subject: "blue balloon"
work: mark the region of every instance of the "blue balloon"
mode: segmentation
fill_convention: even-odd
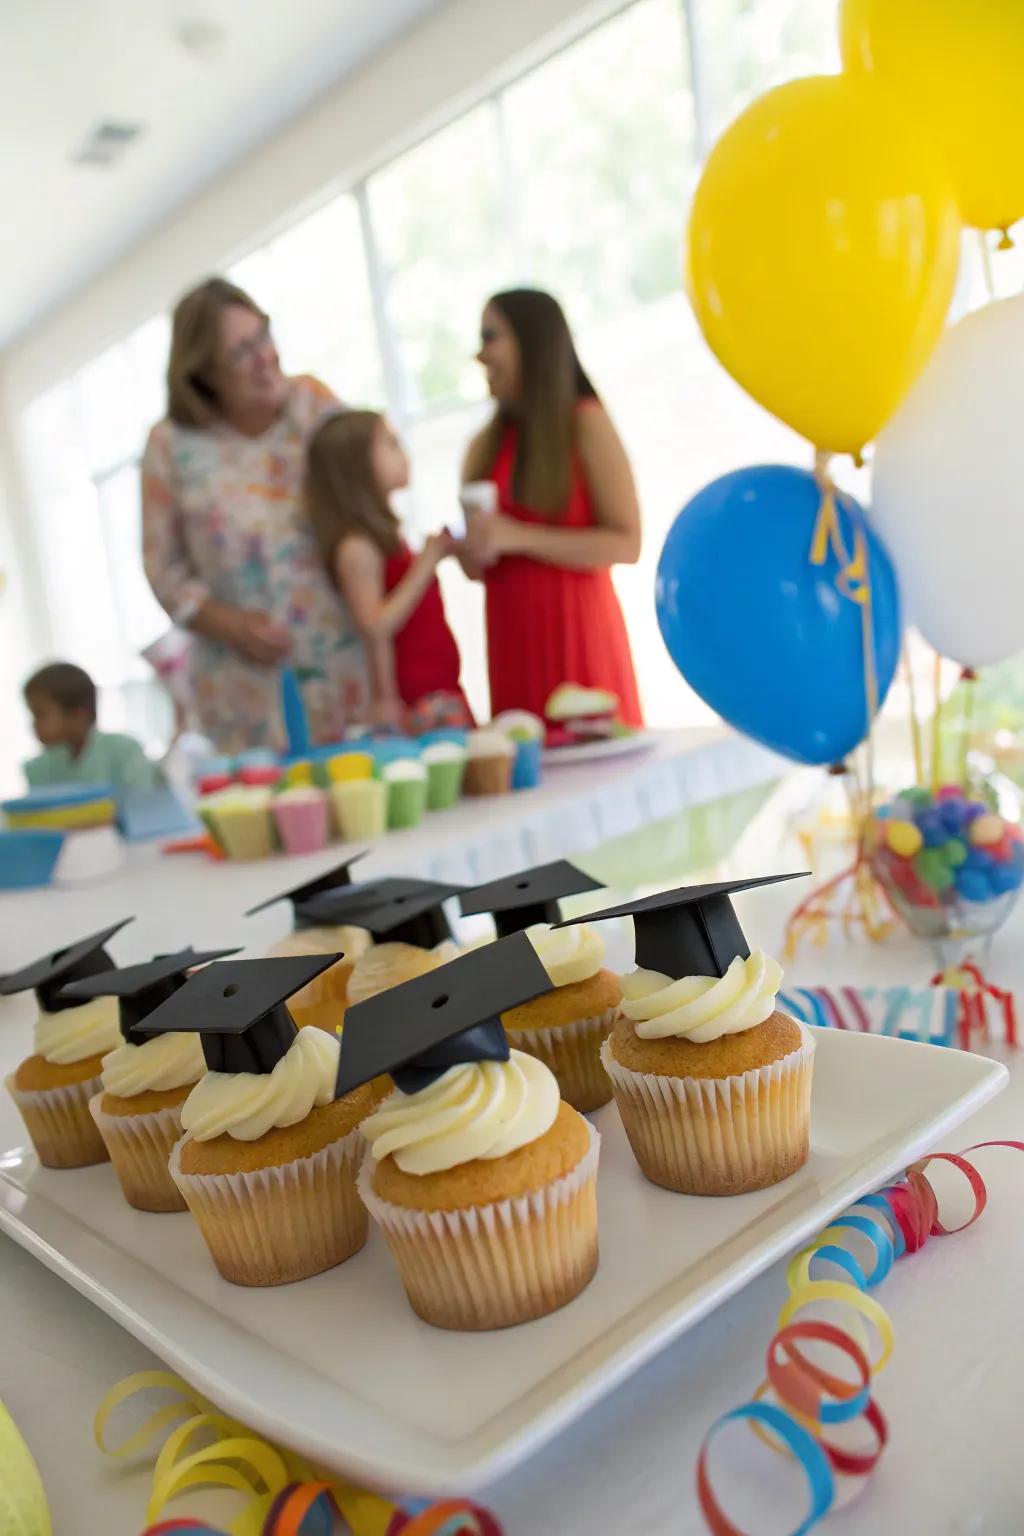
[[[811,566],[809,555],[822,493],[811,472],[773,464],[735,471],[707,485],[680,513],[668,535],[659,562],[656,591],[657,616],[664,641],[683,677],[716,712],[738,729],[784,755],[811,765],[839,762],[865,738],[867,727],[861,607],[837,588],[838,564],[831,551],[824,566]],[[901,626],[897,578],[883,544],[865,523],[872,598],[873,647],[879,707],[888,692],[900,654]],[[838,522],[845,549],[853,551],[855,522],[864,516],[851,497],[837,497]]]
[[[929,847],[939,847],[944,845],[949,839],[950,834],[941,811],[937,809],[929,809],[918,814],[916,823],[923,837],[925,845]]]

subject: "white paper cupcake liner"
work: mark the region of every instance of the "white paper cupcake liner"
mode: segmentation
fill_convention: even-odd
[[[102,1094],[97,1094],[90,1102],[90,1111],[109,1154],[126,1200],[137,1209],[157,1213],[183,1212],[188,1208],[170,1173],[168,1164],[173,1148],[182,1136],[180,1105],[132,1115],[109,1115],[101,1110]]]
[[[218,1270],[228,1281],[247,1286],[272,1286],[306,1278],[335,1266],[362,1249],[368,1233],[367,1213],[356,1190],[356,1177],[365,1146],[359,1129],[314,1153],[283,1165],[228,1174],[185,1174],[179,1167],[184,1140],[177,1143],[170,1157],[170,1174],[194,1216]]]
[[[385,1201],[373,1192],[373,1158],[367,1155],[359,1176],[359,1194],[388,1242],[413,1309],[428,1323],[448,1329],[487,1330],[525,1322],[559,1309],[583,1290],[596,1270],[598,1253],[596,1189],[600,1136],[588,1122],[589,1147],[575,1169],[537,1191],[491,1204],[453,1211],[418,1211]]]
[[[511,1044],[544,1062],[557,1078],[562,1098],[580,1112],[594,1111],[612,1098],[612,1086],[601,1059],[601,1047],[614,1025],[618,1009],[612,1008],[599,1015],[548,1028],[534,1029],[508,1029],[508,1037]]]
[[[5,1082],[19,1110],[41,1163],[49,1168],[62,1169],[89,1166],[109,1160],[108,1151],[89,1111],[90,1100],[102,1089],[102,1079],[97,1076],[78,1083],[41,1090],[25,1091],[17,1089],[11,1076]]]
[[[607,1039],[600,1052],[632,1150],[643,1172],[653,1182],[681,1193],[715,1196],[744,1193],[778,1183],[802,1166],[807,1158],[814,1041],[801,1025],[802,1047],[768,1066],[724,1079],[681,1078],[636,1072],[615,1061]]]

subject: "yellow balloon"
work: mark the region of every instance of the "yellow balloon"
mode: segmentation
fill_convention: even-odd
[[[898,92],[902,102],[919,116],[946,156],[963,221],[979,228],[1006,228],[1024,214],[1024,4],[1019,0],[843,0],[840,23],[843,60],[848,71],[866,73]]]
[[[894,413],[942,332],[956,277],[960,228],[956,204],[941,157],[890,97],[842,75],[801,79],[779,87],[754,102],[725,132],[708,159],[690,211],[687,287],[704,336],[724,366],[753,397],[823,451],[858,453]]]

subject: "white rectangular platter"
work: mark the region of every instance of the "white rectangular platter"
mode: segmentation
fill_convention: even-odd
[[[411,1313],[383,1241],[374,1231],[363,1253],[332,1272],[292,1286],[258,1292],[234,1287],[218,1277],[189,1215],[143,1215],[125,1205],[109,1165],[63,1173],[39,1168],[10,1099],[0,1094],[0,1226],[223,1408],[259,1432],[367,1484],[419,1492],[468,1491],[512,1468],[669,1343],[852,1202],[926,1151],[938,1150],[949,1130],[1004,1087],[1006,1068],[983,1057],[876,1036],[817,1030],[811,1157],[803,1170],[775,1189],[734,1199],[700,1200],[663,1192],[641,1178],[612,1105],[594,1117],[603,1137],[599,1186],[601,1264],[593,1283],[570,1307],[531,1324],[491,1334],[459,1335],[431,1329]]]

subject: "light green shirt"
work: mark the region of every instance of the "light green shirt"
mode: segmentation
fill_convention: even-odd
[[[104,732],[93,729],[80,754],[74,758],[66,746],[50,747],[24,764],[24,773],[31,789],[64,784],[111,784],[116,791],[153,789],[161,783],[160,771],[146,756],[142,747],[133,737],[124,734]]]

